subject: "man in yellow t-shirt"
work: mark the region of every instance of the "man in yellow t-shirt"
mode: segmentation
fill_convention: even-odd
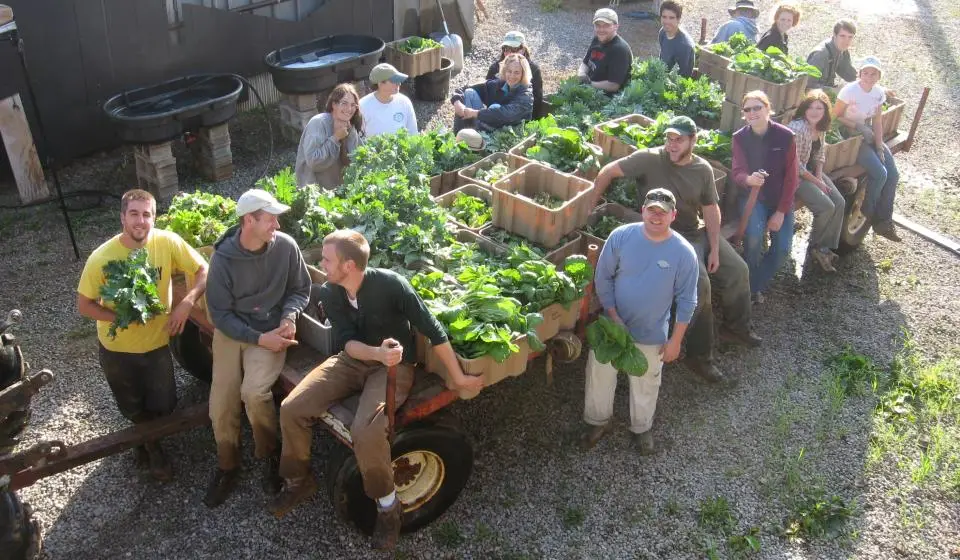
[[[120,412],[135,424],[170,414],[174,410],[177,398],[172,359],[168,346],[170,336],[181,333],[195,303],[205,290],[207,269],[205,260],[177,234],[163,230],[153,230],[156,208],[155,198],[148,192],[136,189],[124,193],[121,202],[122,232],[96,248],[87,260],[79,281],[77,303],[79,314],[97,321],[99,360]],[[109,261],[126,259],[132,251],[141,248],[147,250],[149,263],[158,269],[158,293],[161,301],[169,313],[154,317],[144,324],[134,324],[117,332],[114,338],[108,334],[110,323],[116,318],[111,303],[100,299],[100,289],[105,283],[103,268]],[[164,482],[172,478],[172,470],[157,440],[135,449],[138,466],[149,466],[150,474]],[[172,293],[171,278],[176,272],[194,276],[194,286],[172,311]]]

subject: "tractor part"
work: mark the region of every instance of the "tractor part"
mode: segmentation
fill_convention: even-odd
[[[8,489],[9,478],[3,475],[0,479],[0,549],[4,559],[17,560],[32,560],[39,556],[42,546],[42,537],[39,524],[33,517],[32,509],[29,504],[23,503],[16,493]]]

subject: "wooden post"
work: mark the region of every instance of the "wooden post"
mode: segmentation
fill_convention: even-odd
[[[0,131],[15,179],[22,203],[27,203],[42,199],[49,198],[50,194],[19,94],[0,100]]]

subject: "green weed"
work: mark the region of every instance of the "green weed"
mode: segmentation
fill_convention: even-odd
[[[737,522],[730,510],[729,504],[725,497],[721,496],[714,496],[700,502],[700,510],[698,516],[699,524],[703,527],[714,531],[724,535],[728,535],[736,528]]]
[[[878,271],[883,273],[887,273],[891,271],[893,266],[893,258],[886,258],[878,262],[876,266]]]
[[[800,497],[795,503],[785,523],[783,533],[790,542],[803,542],[815,538],[822,538],[833,539],[842,535],[845,524],[854,514],[854,509],[841,497],[837,495],[826,495],[820,490],[814,490],[809,493]]]
[[[870,358],[856,352],[848,346],[844,350],[828,359],[828,366],[838,390],[842,390],[844,396],[856,396],[864,394],[868,388],[876,388],[879,378],[879,371]]]
[[[751,527],[746,533],[729,536],[727,540],[727,546],[734,557],[741,557],[751,555],[760,551],[761,547],[760,536],[760,529],[756,527]]]
[[[671,498],[666,502],[664,507],[664,511],[667,515],[674,516],[679,514],[681,509],[679,504],[676,500]]]
[[[448,548],[454,548],[458,547],[466,541],[458,524],[454,521],[446,521],[439,524],[434,531],[434,539],[441,545]]]
[[[569,530],[581,527],[585,520],[586,516],[582,508],[576,507],[566,507],[561,509],[561,523],[565,529]]]
[[[542,12],[555,12],[560,10],[563,6],[563,0],[539,0],[539,7]]]

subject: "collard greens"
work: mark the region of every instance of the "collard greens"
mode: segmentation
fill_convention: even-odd
[[[586,328],[588,341],[595,354],[596,359],[601,363],[609,363],[619,370],[634,376],[642,376],[647,372],[648,364],[644,355],[635,345],[632,337],[625,327],[615,322],[603,314]]]

